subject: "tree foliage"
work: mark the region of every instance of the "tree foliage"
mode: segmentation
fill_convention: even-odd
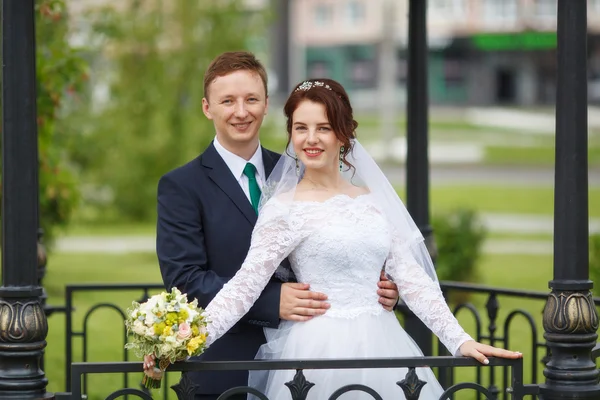
[[[87,15],[93,27],[94,58],[92,83],[95,88],[105,87],[108,94],[104,99],[92,97],[85,118],[80,117],[78,123],[86,133],[74,139],[76,157],[92,190],[85,194],[87,203],[101,209],[104,219],[112,215],[118,219],[147,220],[154,218],[156,203],[156,185],[161,175],[195,157],[207,146],[214,136],[213,126],[202,113],[203,75],[205,68],[216,55],[224,51],[247,49],[251,41],[266,28],[265,13],[245,10],[241,1],[187,0],[162,1],[158,0],[126,0],[116,9],[97,10]]]
[[[86,65],[76,49],[70,46],[68,39],[68,25],[65,2],[61,0],[35,0],[36,47],[37,105],[37,121],[39,165],[39,211],[40,225],[44,230],[47,244],[51,244],[57,228],[67,225],[79,198],[76,175],[70,164],[69,155],[61,145],[64,134],[63,115],[74,103],[87,78]]]
[[[77,179],[72,166],[68,151],[61,145],[66,134],[66,127],[64,123],[64,115],[78,103],[78,96],[88,78],[87,65],[77,49],[71,46],[68,39],[68,24],[65,0],[36,0],[36,44],[37,99],[40,197],[40,218],[41,226],[44,230],[47,241],[51,241],[56,227],[67,225],[79,198]]]

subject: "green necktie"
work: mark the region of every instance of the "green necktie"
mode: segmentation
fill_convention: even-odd
[[[244,175],[248,176],[249,184],[249,189],[251,202],[252,206],[258,215],[258,207],[261,194],[261,191],[256,178],[256,167],[251,163],[247,163],[243,171]]]

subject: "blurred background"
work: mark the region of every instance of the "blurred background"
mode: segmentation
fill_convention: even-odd
[[[199,155],[214,137],[214,129],[201,110],[203,72],[212,58],[223,51],[246,49],[255,52],[269,70],[270,111],[260,135],[263,146],[282,152],[286,139],[282,106],[292,86],[306,78],[327,77],[338,80],[348,89],[359,125],[358,136],[369,149],[403,197],[405,179],[408,0],[37,0],[38,124],[40,139],[41,224],[49,257],[42,277],[50,304],[63,305],[66,284],[108,282],[161,283],[154,247],[156,186],[161,175]],[[441,280],[460,280],[510,288],[545,291],[552,276],[554,169],[554,105],[556,94],[556,0],[428,0],[429,89],[430,189],[432,223],[439,253],[437,265]],[[600,30],[600,0],[588,0],[589,169],[590,260],[592,277],[600,276]],[[121,317],[102,310],[99,317],[87,327],[102,339],[89,348],[88,359],[104,362],[122,357]],[[64,390],[64,315],[51,315],[46,362],[51,391]],[[527,305],[541,328],[541,302]],[[81,294],[81,304],[93,304],[101,295]],[[134,295],[111,295],[112,300],[127,305]],[[482,307],[484,300],[475,297],[469,300]],[[76,322],[83,322],[83,314],[76,310]],[[471,320],[460,320],[467,328],[473,326]]]

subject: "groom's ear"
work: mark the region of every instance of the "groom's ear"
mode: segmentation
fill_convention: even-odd
[[[265,98],[265,108],[264,115],[267,115],[268,114],[269,100],[268,94]]]
[[[202,110],[206,117],[210,120],[212,120],[213,119],[209,108],[209,103],[206,97],[202,98]]]

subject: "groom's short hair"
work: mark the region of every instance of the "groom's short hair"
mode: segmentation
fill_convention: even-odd
[[[261,62],[257,59],[253,53],[245,51],[237,51],[233,52],[225,52],[215,58],[208,67],[204,75],[204,97],[208,98],[208,90],[211,83],[218,77],[224,76],[239,70],[245,70],[257,73],[260,77],[263,83],[266,95],[268,95],[267,84],[267,73]]]

